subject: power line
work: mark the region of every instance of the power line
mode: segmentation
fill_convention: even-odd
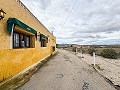
[[[68,19],[71,13],[74,8],[75,4],[76,6],[77,1],[78,0],[76,0],[73,5],[65,21],[62,27],[61,26],[61,30],[62,30]]]

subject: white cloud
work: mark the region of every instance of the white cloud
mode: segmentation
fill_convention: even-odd
[[[54,34],[57,38],[57,43],[68,43],[87,44],[102,44],[100,43],[107,44],[120,44],[120,0],[114,0],[116,1],[110,0],[77,0],[77,2],[73,10],[72,11],[68,20],[64,26],[62,30],[61,29],[75,1],[76,0],[31,0],[25,1],[27,0],[21,0],[42,23],[51,31],[53,30],[54,32]]]

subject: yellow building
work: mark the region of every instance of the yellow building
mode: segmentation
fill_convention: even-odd
[[[13,76],[14,76],[27,68],[29,68],[34,64],[42,60],[47,57],[48,57],[56,52],[56,39],[47,29],[34,15],[30,12],[20,0],[0,0],[0,9],[2,9],[0,12],[1,12],[2,10],[5,15],[4,17],[0,16],[0,81],[2,81]]]

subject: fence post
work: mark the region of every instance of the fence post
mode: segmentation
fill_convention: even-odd
[[[81,52],[81,59],[83,57],[82,53],[82,49]]]
[[[77,53],[77,46],[76,48],[76,55]]]
[[[95,60],[95,52],[93,52],[93,55],[94,67],[96,63]]]

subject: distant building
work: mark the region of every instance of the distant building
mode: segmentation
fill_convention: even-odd
[[[68,44],[58,44],[57,47],[60,48],[66,48],[72,46]]]

